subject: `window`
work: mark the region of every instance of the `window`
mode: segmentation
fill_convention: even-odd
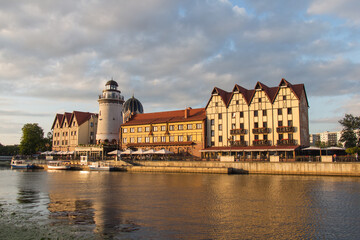
[[[259,103],[262,102],[262,99],[260,98],[258,98]]]
[[[56,145],[56,141],[53,141],[53,145]]]
[[[288,139],[291,140],[293,140],[293,134],[288,133],[290,134],[288,134]]]
[[[130,139],[130,143],[134,143],[135,142],[135,138],[133,137],[131,138]]]
[[[135,129],[134,128],[130,128],[130,132],[133,133],[135,132]]]
[[[178,137],[178,141],[181,142],[183,141],[183,136],[181,135],[179,136]]]
[[[219,142],[222,142],[223,141],[222,136],[219,136]]]
[[[241,142],[245,141],[245,139],[243,135],[240,136],[240,141],[243,141]]]
[[[259,135],[254,135],[255,140],[259,140]]]
[[[192,141],[192,135],[188,135],[187,137],[187,141]]]
[[[287,108],[287,112],[288,114],[292,114],[292,108]]]
[[[123,133],[127,133],[128,131],[127,127],[126,129],[125,127],[123,130]]]
[[[211,119],[210,121],[211,125],[214,125],[214,119]]]
[[[164,125],[162,126],[161,127],[161,131],[166,131],[166,126]]]
[[[262,112],[263,116],[267,116],[267,110],[263,110]]]
[[[263,140],[268,140],[268,135],[264,134],[263,136]]]
[[[75,131],[74,131],[74,135],[75,137],[77,132]]]
[[[192,124],[187,124],[187,128],[188,130],[192,129]]]
[[[218,105],[217,101],[216,103],[215,101],[215,107],[219,106]]]
[[[288,120],[288,126],[292,126],[293,125],[292,120]]]
[[[127,142],[127,138],[123,138],[123,143],[126,144]]]
[[[258,128],[259,126],[258,122],[255,122],[254,124],[254,128]]]
[[[258,115],[258,111],[256,109],[254,112],[254,117],[257,117]]]
[[[174,142],[174,136],[170,136],[169,139],[170,142]]]
[[[211,146],[214,146],[215,145],[214,141],[211,141]]]
[[[236,118],[236,113],[234,111],[232,114],[232,118]]]
[[[239,100],[236,100],[236,105],[239,105]]]
[[[235,129],[236,128],[236,124],[234,122],[232,125],[232,129]]]
[[[219,113],[218,115],[218,119],[222,119],[222,113]]]
[[[66,139],[65,141],[65,145],[68,145],[68,141]]]
[[[283,96],[283,100],[286,100],[286,96]]]
[[[158,131],[158,127],[156,126],[154,126],[153,129],[154,132]]]
[[[66,122],[64,126],[67,127],[67,126]]]
[[[240,118],[243,118],[244,116],[244,112],[242,110],[240,113]]]
[[[218,127],[219,130],[222,130],[222,124],[219,124]]]
[[[162,136],[161,138],[161,142],[166,142],[166,136]]]
[[[145,127],[145,132],[149,132],[150,131],[150,127]]]
[[[142,128],[140,127],[138,127],[137,130],[137,132],[142,132]]]
[[[266,128],[267,128],[267,122],[263,122],[263,127]]]
[[[282,115],[282,109],[278,109],[278,115]]]
[[[196,124],[196,129],[202,129],[202,125],[203,124],[200,123]]]
[[[99,111],[99,116],[101,116],[101,111]]]
[[[215,134],[214,130],[211,130],[211,136],[214,136]]]
[[[75,122],[73,122],[73,126],[75,126]],[[92,128],[92,123],[90,124],[91,126]]]
[[[170,125],[169,128],[170,131],[174,131],[175,127],[174,129],[174,125]]]
[[[279,134],[279,140],[282,140],[283,138],[283,134]]]
[[[282,121],[278,121],[278,125],[279,127],[282,126],[283,126],[283,125]]]
[[[157,137],[153,137],[153,142],[158,142],[158,138]]]
[[[244,129],[244,123],[240,123],[240,128],[243,129]]]
[[[137,138],[137,143],[141,143],[142,142],[142,138],[140,137]]]
[[[150,137],[145,137],[145,142],[148,143],[150,142]]]
[[[92,123],[91,121],[90,126],[93,127],[94,125],[93,121]],[[75,123],[74,121],[74,125],[75,127]]]

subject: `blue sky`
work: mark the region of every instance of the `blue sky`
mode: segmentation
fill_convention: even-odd
[[[73,110],[98,112],[97,97],[107,80],[114,78],[126,99],[134,94],[144,105],[145,112],[182,109],[186,107],[205,107],[214,85],[230,92],[236,83],[251,90],[259,80],[269,86],[277,86],[283,77],[293,84],[304,83],[310,106],[309,112],[311,133],[341,129],[337,121],[347,113],[360,115],[360,14],[360,2],[354,0],[254,1],[218,0],[196,1],[192,0],[102,1],[93,0],[81,1],[28,1],[24,0],[12,1],[0,0],[0,144],[18,144],[21,137],[21,128],[26,123],[39,123],[46,133],[50,130],[55,114]]]

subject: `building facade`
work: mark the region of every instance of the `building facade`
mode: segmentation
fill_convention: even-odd
[[[97,128],[98,115],[94,113],[75,111],[71,113],[66,112],[63,114],[56,114],[52,127],[53,133],[53,145],[52,150],[59,151],[74,151],[76,146],[90,144],[95,144],[95,136]]]
[[[146,150],[151,149],[157,150],[166,149],[177,154],[190,155],[198,157],[201,155],[200,150],[205,147],[206,117],[206,113],[204,108],[194,109],[188,108],[184,110],[161,112],[136,114],[129,118],[127,122],[121,125],[121,129],[122,149],[133,148]]]
[[[105,88],[100,96],[98,100],[99,104],[99,118],[97,131],[96,135],[96,139],[97,143],[110,143],[115,145],[119,143],[119,136],[120,126],[123,122],[122,111],[124,101],[124,97],[120,94],[122,93],[118,90],[118,84],[113,80],[111,80],[106,83]]]
[[[295,151],[299,146],[309,146],[309,138],[308,103],[304,85],[300,84],[293,85],[284,79],[282,79],[278,87],[269,87],[259,81],[251,91],[236,84],[231,93],[215,87],[212,92],[206,108],[207,126],[208,124],[206,147],[203,151],[203,158],[218,157],[223,152],[227,152],[232,151],[235,156],[241,155],[244,159],[249,158],[254,159],[267,158],[271,155],[276,154],[282,155],[287,159],[294,159]]]

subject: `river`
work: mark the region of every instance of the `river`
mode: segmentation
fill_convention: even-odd
[[[24,171],[1,167],[0,172],[0,239],[360,239],[360,178],[340,177],[292,176],[268,175],[236,175],[190,174],[138,173],[70,171]]]

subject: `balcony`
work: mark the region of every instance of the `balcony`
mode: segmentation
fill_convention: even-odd
[[[290,133],[295,132],[295,127],[291,126],[279,126],[281,127],[277,127],[277,133]]]
[[[283,140],[278,140],[277,143],[277,145],[296,145],[296,141],[293,139],[281,139]]]
[[[255,128],[252,130],[253,134],[265,134],[270,132],[270,129],[266,127],[262,127],[264,128]]]
[[[247,142],[245,141],[230,141],[230,146],[233,147],[245,147],[247,146]]]
[[[246,130],[244,129],[231,129],[230,132],[231,135],[237,135],[246,134]]]
[[[270,141],[268,140],[254,140],[253,142],[253,146],[268,146],[270,145]]]

